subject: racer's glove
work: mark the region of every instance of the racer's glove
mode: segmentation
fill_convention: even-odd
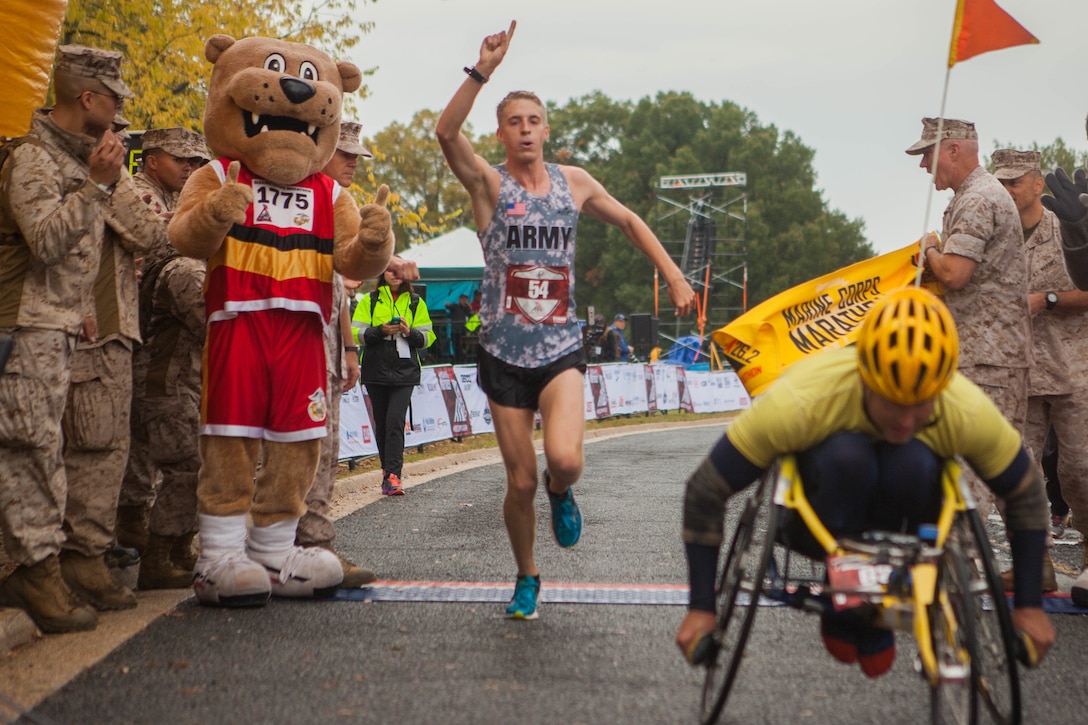
[[[1088,175],[1084,169],[1076,169],[1072,181],[1062,168],[1058,167],[1055,171],[1046,175],[1046,184],[1053,195],[1044,195],[1041,200],[1044,206],[1055,214],[1061,221],[1069,223],[1078,223],[1083,220],[1088,212]]]

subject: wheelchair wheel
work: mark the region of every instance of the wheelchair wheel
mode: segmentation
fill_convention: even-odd
[[[978,721],[978,715],[976,691],[978,682],[975,619],[971,610],[971,590],[972,582],[966,557],[955,544],[947,546],[940,562],[937,598],[929,607],[928,613],[933,647],[939,671],[939,679],[935,684],[931,683],[931,720],[934,725],[975,725]]]
[[[716,651],[708,661],[702,697],[700,721],[705,724],[715,723],[720,715],[735,679],[756,611],[766,569],[773,545],[778,515],[772,499],[777,470],[773,469],[762,478],[753,494],[743,505],[720,576],[718,599],[718,628],[714,635]]]
[[[984,525],[976,510],[970,510],[956,518],[949,541],[963,553],[967,576],[964,592],[966,596],[966,615],[973,619],[977,649],[974,669],[977,679],[978,706],[981,720],[1001,725],[1016,725],[1021,722],[1021,700],[1017,661],[1015,657],[1017,637],[1013,627],[1008,603]]]

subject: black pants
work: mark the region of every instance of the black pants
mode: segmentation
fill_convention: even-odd
[[[382,467],[387,473],[401,476],[405,435],[405,418],[414,386],[390,386],[367,384],[366,388],[372,403],[377,444]]]
[[[873,441],[858,433],[844,432],[832,436],[813,448],[796,456],[807,499],[832,535],[838,537],[859,535],[865,531],[874,530],[915,534],[919,524],[936,522],[943,498],[940,482],[941,461],[926,445],[916,438],[901,446]],[[822,555],[822,551],[798,517],[788,522],[786,532],[790,544],[807,555]]]

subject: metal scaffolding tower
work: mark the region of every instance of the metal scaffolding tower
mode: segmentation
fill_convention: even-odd
[[[743,189],[746,185],[746,174],[733,172],[660,177],[657,199],[671,208],[657,217],[658,235],[700,298],[706,300],[706,333],[724,325],[745,311],[747,306],[747,261],[746,236],[747,194]],[[675,337],[691,334],[691,329],[684,329],[685,323],[677,320],[675,324]],[[686,222],[682,216],[682,212],[687,212]],[[682,193],[683,198],[673,198]]]

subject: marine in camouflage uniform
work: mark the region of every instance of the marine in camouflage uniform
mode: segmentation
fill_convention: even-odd
[[[1062,494],[1073,512],[1074,525],[1088,538],[1088,292],[1075,290],[1063,263],[1061,225],[1055,214],[1042,206],[1041,199],[1044,183],[1041,172],[1039,152],[1001,149],[993,152],[994,174],[1008,190],[1020,213],[1030,272],[1029,293],[1035,366],[1030,370],[1027,420],[1024,439],[1040,461],[1049,428],[1053,427],[1059,443],[1057,465]],[[1081,573],[1073,587],[1076,597],[1088,603],[1088,560],[1087,556]]]
[[[1028,272],[1019,215],[1008,193],[994,177],[979,165],[977,134],[973,123],[947,118],[942,123],[940,158],[936,165],[934,184],[939,191],[950,187],[956,193],[943,214],[942,242],[929,234],[923,242],[923,255],[927,266],[945,287],[944,300],[956,321],[960,342],[960,372],[982,388],[1017,430],[1023,434],[1027,411],[1027,374],[1032,363],[1031,328],[1027,296]],[[922,138],[908,149],[907,154],[922,155],[921,166],[932,172],[939,119],[925,118]],[[995,498],[973,472],[968,474],[971,491],[985,516],[991,509]]]
[[[69,488],[64,527],[66,538],[61,559],[62,570],[69,584],[99,609],[130,608],[137,602],[130,591],[104,583],[98,563],[114,543],[119,495],[128,457],[132,387],[132,354],[140,339],[135,258],[166,247],[166,226],[143,201],[131,177],[123,170],[106,213],[107,230],[91,299],[84,306],[84,330],[72,359],[71,382],[63,423],[65,437],[64,464]]]
[[[0,586],[0,602],[25,609],[44,632],[63,632],[90,629],[98,622],[93,610],[79,605],[63,578],[59,554],[66,541],[66,507],[76,546],[80,532],[90,529],[92,537],[112,528],[112,520],[79,521],[89,505],[98,511],[116,506],[116,488],[105,493],[112,505],[84,487],[70,486],[62,458],[62,418],[69,400],[74,372],[82,382],[88,375],[88,365],[76,360],[77,337],[84,328],[84,313],[92,307],[99,269],[115,270],[127,260],[114,250],[121,237],[141,245],[154,237],[133,235],[130,221],[147,212],[122,170],[125,148],[112,131],[113,118],[131,92],[120,79],[120,53],[77,46],[61,46],[53,79],[58,101],[55,108],[35,111],[26,140],[13,143],[0,175],[0,214],[4,224],[0,256],[0,330],[14,335],[15,350],[0,379],[0,515],[7,555],[19,566]],[[115,589],[100,557],[87,569],[94,583],[122,598],[132,593]],[[107,400],[110,424],[127,428],[127,397],[117,409]],[[104,331],[118,326],[119,320],[103,320]],[[123,391],[130,386],[127,378],[118,382]]]
[[[164,253],[147,258],[140,290],[141,332],[145,341],[135,353],[133,367],[132,447],[121,493],[118,515],[118,539],[122,544],[139,548],[142,555],[139,579],[140,589],[183,588],[190,584],[195,557],[191,547],[196,528],[196,475],[200,461],[198,443],[201,354],[204,338],[203,261],[179,258],[171,246]],[[141,138],[144,151],[143,169],[134,177],[143,198],[165,223],[171,216],[179,193],[191,170],[210,157],[201,137],[183,128],[151,129]]]

